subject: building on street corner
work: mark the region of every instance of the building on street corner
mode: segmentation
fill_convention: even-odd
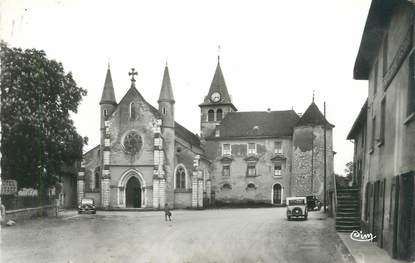
[[[368,80],[368,97],[359,114],[347,138],[354,141],[355,148],[354,155],[354,183],[361,188],[361,220],[363,229],[376,236],[377,245],[385,250],[394,258],[415,260],[415,102],[415,88],[414,17],[415,7],[411,1],[391,1],[373,0],[371,5],[354,68],[354,78],[360,80]]]
[[[324,143],[324,125],[327,131],[327,183],[331,186],[333,171],[333,160],[334,156],[332,133],[334,126],[326,120],[313,100],[302,116],[293,110],[275,111],[239,112],[234,104],[228,91],[218,57],[218,62],[209,91],[200,105],[201,116],[200,123],[201,131],[199,136],[191,132],[175,121],[174,109],[175,102],[167,64],[165,68],[157,109],[146,101],[135,86],[134,69],[129,73],[132,77],[131,86],[120,102],[116,101],[110,68],[108,68],[100,104],[101,120],[101,144],[84,154],[82,167],[78,175],[78,198],[88,197],[94,198],[98,206],[104,208],[145,208],[162,209],[166,203],[171,208],[200,208],[212,205],[266,204],[271,205],[285,205],[285,197],[315,195],[322,200],[324,195],[324,167],[323,163]]]

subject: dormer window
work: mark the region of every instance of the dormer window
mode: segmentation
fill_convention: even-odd
[[[212,109],[208,111],[208,122],[210,122],[214,121],[214,116],[215,114],[213,109]]]
[[[256,144],[254,143],[249,143],[248,146],[248,154],[255,154],[257,153],[256,148]]]
[[[132,101],[130,104],[129,112],[130,118],[131,120],[135,120],[136,118],[136,112],[135,105]]]

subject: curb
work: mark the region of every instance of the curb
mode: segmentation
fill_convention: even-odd
[[[344,243],[342,239],[339,235],[337,231],[336,230],[336,234],[338,238],[340,241],[338,246],[336,246],[338,251],[342,254],[343,258],[343,261],[347,263],[357,263],[357,262],[353,255],[350,251],[346,244]]]

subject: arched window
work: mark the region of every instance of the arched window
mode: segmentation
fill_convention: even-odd
[[[130,115],[130,119],[134,120],[135,118],[136,120],[136,110],[135,105],[132,101],[130,104],[130,110],[129,108]]]
[[[103,112],[103,116],[106,118],[108,116],[108,112],[107,109],[104,109]]]
[[[216,119],[217,121],[221,121],[223,117],[223,113],[222,109],[218,109],[216,113]]]
[[[256,188],[255,184],[251,183],[250,182],[247,186],[246,190],[255,190]]]
[[[212,109],[208,111],[208,119],[209,123],[210,121],[214,121],[214,114],[215,116],[214,109],[213,111]]]
[[[94,174],[95,178],[94,177],[95,181],[95,185],[94,189],[99,189],[100,187],[100,169],[98,166],[95,170]]]
[[[165,115],[166,115],[167,112],[165,107],[163,107],[162,110],[162,114]]]
[[[277,183],[273,185],[273,198],[272,203],[275,204],[282,204],[282,186],[278,183]]]
[[[231,190],[232,189],[230,184],[226,183],[224,185],[223,183],[222,189],[225,190]]]
[[[185,189],[186,187],[186,174],[185,169],[181,166],[177,168],[176,173],[176,189]]]

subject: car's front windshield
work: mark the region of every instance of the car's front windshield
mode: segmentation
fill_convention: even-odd
[[[290,206],[293,205],[304,205],[305,203],[304,199],[292,199],[294,200],[289,200],[289,204]]]
[[[82,204],[91,205],[93,204],[93,200],[91,199],[82,199],[81,202]]]

